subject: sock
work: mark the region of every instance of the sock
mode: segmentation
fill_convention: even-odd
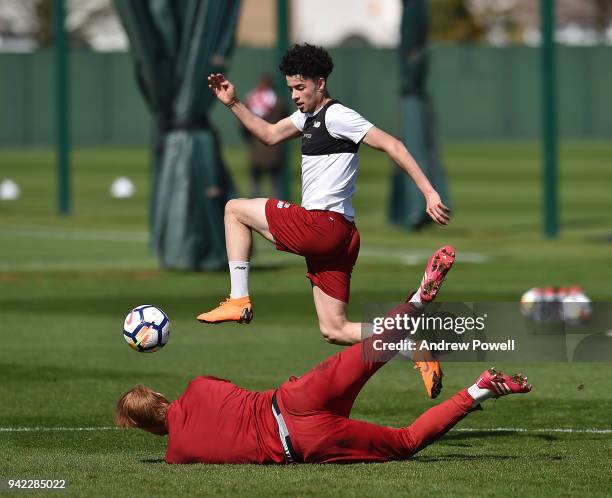
[[[229,266],[231,285],[230,298],[234,299],[250,295],[249,294],[248,283],[250,263],[245,261],[228,261]]]
[[[411,297],[410,296],[409,302],[413,304],[417,308],[421,307],[422,303],[421,299],[420,298],[420,287],[416,292],[415,291]]]
[[[418,289],[417,291],[412,293],[408,300],[408,302],[412,304],[416,309],[421,309],[422,305],[420,298],[420,293]],[[400,355],[411,360],[414,360],[414,356],[415,352],[407,349],[403,349],[399,351]],[[407,343],[415,344],[415,341],[411,340],[409,337],[404,340]]]
[[[479,405],[483,401],[493,396],[495,394],[491,390],[479,388],[476,384],[474,384],[467,389],[468,393],[474,400],[472,407],[473,408]]]
[[[416,344],[415,341],[409,340],[411,339],[407,338],[403,340],[406,345],[406,349],[403,349],[399,350],[399,354],[404,357],[411,360],[415,359],[413,357],[415,353],[415,351],[410,351],[412,350],[408,349],[408,344]]]

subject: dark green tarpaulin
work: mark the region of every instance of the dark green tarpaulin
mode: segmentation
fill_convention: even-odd
[[[154,117],[153,159],[154,163],[151,197],[151,242],[162,264],[165,268],[198,270],[221,268],[226,262],[223,220],[224,206],[233,193],[233,185],[221,157],[216,133],[209,123],[208,114],[214,97],[207,87],[207,74],[226,71],[226,61],[233,47],[235,28],[240,4],[239,0],[115,0],[115,5],[129,37],[136,75],[142,93]]]
[[[440,158],[434,116],[431,103],[426,91],[428,55],[427,51],[428,13],[428,0],[403,0],[403,9],[401,25],[400,61],[401,89],[400,111],[401,117],[401,134],[404,143],[441,197],[444,203],[450,207],[444,168]],[[402,171],[395,168],[392,178],[392,191],[389,216],[392,223],[411,229],[418,229],[431,220],[425,212],[424,198],[412,180]]]

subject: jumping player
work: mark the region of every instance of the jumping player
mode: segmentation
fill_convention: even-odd
[[[428,410],[408,427],[391,428],[349,418],[355,399],[370,377],[396,354],[388,350],[380,353],[373,341],[380,340],[387,344],[403,340],[408,332],[390,329],[352,346],[329,358],[299,378],[292,377],[275,390],[256,392],[240,388],[228,381],[206,376],[197,377],[177,400],[170,402],[165,396],[143,385],[137,385],[119,399],[115,413],[116,424],[122,427],[136,427],[158,435],[168,435],[166,458],[167,463],[327,463],[387,461],[407,459],[443,435],[487,398],[529,392],[532,387],[522,375],[509,376],[494,369],[485,370],[471,387],[462,390],[446,401]],[[425,285],[440,282],[444,272],[436,272],[417,291],[411,300],[396,307],[387,316],[419,312],[422,306],[415,297],[422,298]],[[441,249],[431,259],[440,261],[446,257]]]
[[[361,323],[348,321],[346,310],[349,299],[350,277],[359,252],[360,238],[354,222],[355,213],[352,204],[358,167],[358,150],[361,143],[383,151],[413,179],[425,198],[427,214],[439,224],[444,225],[449,221],[449,211],[402,142],[374,126],[355,111],[332,99],[327,88],[327,79],[333,68],[332,58],[321,48],[306,44],[294,46],[285,53],[279,67],[284,74],[297,110],[291,115],[275,123],[269,123],[253,114],[237,99],[234,85],[220,73],[208,76],[209,86],[216,96],[240,121],[251,134],[267,145],[274,145],[291,138],[302,137],[302,201],[300,206],[277,199],[232,199],[226,204],[224,224],[231,285],[230,296],[216,308],[197,317],[202,323],[217,323],[231,321],[248,324],[253,316],[248,284],[253,229],[275,245],[277,249],[305,256],[321,333],[328,342],[343,345],[355,344],[361,340]],[[429,394],[433,398],[441,388],[442,374],[437,360],[431,358],[429,364],[417,363]],[[431,288],[423,296],[427,301],[436,295],[437,289]]]

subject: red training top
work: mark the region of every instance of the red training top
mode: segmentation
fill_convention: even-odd
[[[262,392],[250,391],[239,387],[229,381],[208,376],[200,376],[189,383],[188,387],[182,395],[169,406],[166,418],[168,433],[168,441],[166,459],[167,463],[285,463],[284,455],[278,432],[278,426],[273,414],[271,402],[274,390]]]

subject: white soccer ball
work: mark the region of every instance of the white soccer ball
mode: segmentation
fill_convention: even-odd
[[[151,305],[140,305],[129,312],[125,319],[123,329],[123,337],[131,348],[139,352],[153,352],[158,350],[164,346],[168,341],[170,333],[169,326],[169,320],[166,314],[160,309]]]
[[[592,301],[582,292],[578,292],[576,293],[572,293],[563,299],[561,304],[562,308],[563,320],[568,324],[574,326],[581,325],[588,321],[592,313]]]
[[[0,184],[0,200],[17,200],[20,196],[21,190],[16,182],[10,179],[4,179]]]
[[[525,292],[522,296],[520,300],[520,308],[522,315],[533,320],[538,313],[538,309],[541,305],[543,301],[544,294],[541,288],[534,287]]]
[[[121,176],[116,178],[111,185],[110,189],[110,193],[113,198],[128,198],[132,197],[135,193],[135,185],[129,178]]]

